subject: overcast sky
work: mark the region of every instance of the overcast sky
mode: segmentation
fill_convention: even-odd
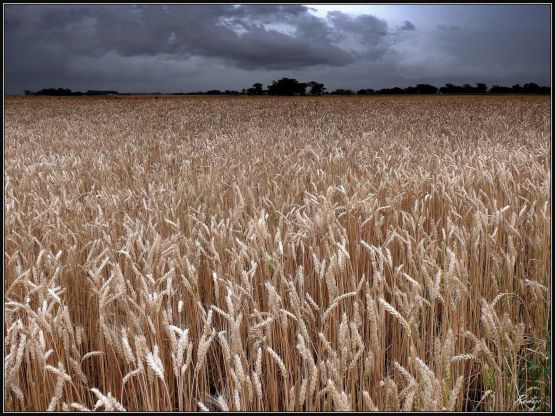
[[[550,5],[446,5],[432,6],[410,5],[243,5],[4,5],[4,72],[5,94],[21,94],[26,89],[35,90],[51,87],[85,91],[89,89],[113,89],[123,92],[183,92],[213,89],[243,89],[259,81],[266,87],[272,80],[286,77],[323,82],[329,90],[337,88],[379,88],[431,83],[439,87],[449,82],[457,84],[482,82],[503,85],[531,82],[550,86]]]

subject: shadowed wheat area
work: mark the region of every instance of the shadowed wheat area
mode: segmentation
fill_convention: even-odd
[[[551,142],[548,97],[432,97],[207,98],[187,97],[95,98],[7,98],[5,106],[5,173],[4,286],[5,388],[7,410],[427,410],[550,410],[550,196]]]

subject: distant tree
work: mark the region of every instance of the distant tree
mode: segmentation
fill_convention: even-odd
[[[305,92],[307,85],[306,83],[300,83],[298,80],[289,78],[283,78],[277,81],[273,81],[271,85],[268,86],[268,93],[271,95],[282,95],[286,96],[295,95],[305,95]]]
[[[62,96],[71,95],[72,93],[70,89],[56,88],[46,88],[48,89],[43,89],[37,92],[35,95],[60,96]]]
[[[428,84],[417,84],[417,86],[415,87],[418,94],[436,94],[438,90],[438,88],[432,85]]]
[[[117,95],[119,94],[118,91],[110,90],[89,90],[84,94],[87,95],[94,95],[92,96],[101,95]]]
[[[523,85],[523,92],[528,93],[533,93],[531,94],[538,93],[540,88],[537,84],[533,83],[528,83]]]
[[[494,85],[490,88],[489,92],[492,93],[511,93],[513,92],[512,88],[495,85]]]
[[[263,87],[261,83],[254,83],[252,87],[247,89],[247,95],[261,95],[263,90]]]
[[[381,89],[376,92],[376,94],[403,94],[405,93],[404,89],[402,89],[398,87],[394,87],[394,88],[385,89]]]
[[[471,93],[475,92],[473,87],[470,84],[466,83],[462,86],[462,93]]]
[[[205,93],[208,95],[222,95],[222,92],[219,90],[210,90]]]
[[[322,95],[324,92],[325,88],[323,83],[319,83],[314,81],[311,81],[306,85],[310,88],[309,93],[311,95]]]
[[[335,95],[353,95],[354,93],[352,90],[348,89],[336,89],[330,94]]]
[[[374,94],[375,91],[372,89],[359,89],[356,94],[359,95],[369,95]]]
[[[441,87],[439,91],[442,93],[458,93],[462,92],[462,87],[458,86],[455,85],[451,83],[447,83],[444,87]]]
[[[528,84],[524,84],[522,88],[522,92],[530,94],[550,94],[550,87],[544,86],[540,86],[534,83],[526,83]]]
[[[254,85],[253,83],[253,88],[257,96],[262,94],[263,86],[261,83],[255,83]]]
[[[25,97],[26,96],[33,95],[33,92],[30,90],[24,90]]]
[[[487,84],[483,83],[477,83],[476,86],[476,92],[481,93],[486,93],[487,91]]]
[[[441,94],[445,93],[449,93],[449,85],[453,85],[451,84],[447,84],[444,86],[439,88],[438,93],[442,93]]]

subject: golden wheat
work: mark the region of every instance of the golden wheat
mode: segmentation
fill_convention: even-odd
[[[6,98],[5,112],[5,221],[4,244],[5,409],[14,411],[73,410],[184,411],[319,411],[334,410],[397,411],[550,410],[550,375],[544,369],[550,349],[550,199],[551,145],[549,103],[544,97],[460,97],[134,98]]]

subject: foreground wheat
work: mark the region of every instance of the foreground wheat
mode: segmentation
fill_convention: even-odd
[[[6,106],[4,308],[6,409],[20,410],[547,410],[550,402],[549,372],[538,371],[548,360],[550,332],[550,135],[549,102],[544,98],[483,97],[479,98],[434,97],[430,98],[215,99],[183,98],[155,99],[7,99]]]

